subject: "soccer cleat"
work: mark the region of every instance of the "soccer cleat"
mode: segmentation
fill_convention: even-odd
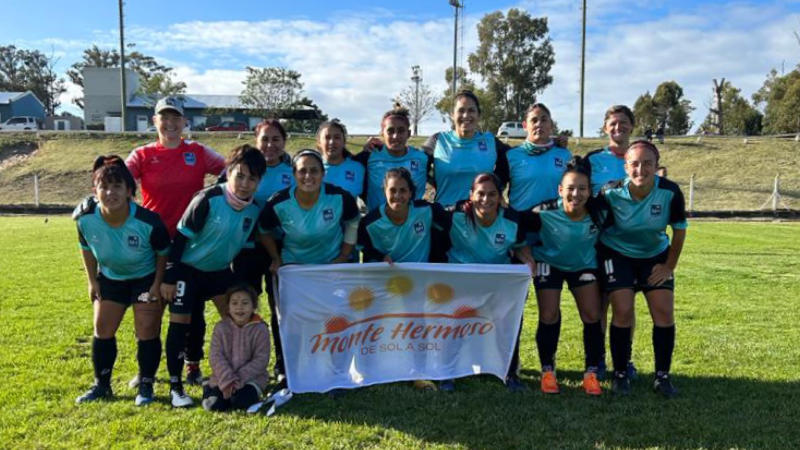
[[[170,393],[171,401],[172,406],[176,408],[182,408],[189,407],[193,405],[193,401],[184,391],[183,386],[179,384],[176,384],[171,387]]]
[[[636,381],[638,378],[638,372],[633,362],[634,361],[629,361],[626,367],[626,369],[627,377],[632,381]]]
[[[455,380],[453,379],[447,379],[439,382],[439,390],[443,392],[454,392],[455,388]]]
[[[130,389],[134,389],[138,387],[140,382],[140,378],[139,374],[137,374],[128,382],[128,386]]]
[[[219,399],[217,396],[209,396],[209,397],[202,399],[201,403],[204,410],[209,411],[215,410],[214,409],[214,408]]]
[[[100,384],[94,384],[89,390],[82,395],[77,398],[76,401],[77,404],[91,402],[99,400],[108,400],[112,398],[113,394],[112,390],[110,386],[104,386]]]
[[[542,373],[541,386],[541,391],[546,394],[558,394],[560,391],[554,371],[546,371]]]
[[[583,389],[587,395],[596,396],[602,395],[602,389],[598,380],[597,375],[593,372],[585,372],[583,379]]]
[[[671,382],[668,374],[663,374],[661,375],[657,375],[654,380],[653,387],[654,392],[660,393],[662,395],[666,398],[672,398],[678,395],[678,391]]]
[[[605,360],[605,355],[604,355],[599,362],[597,368],[596,375],[598,380],[601,381],[605,380],[605,379],[607,375],[607,368]]]
[[[527,391],[527,385],[520,380],[518,376],[514,375],[510,375],[505,379],[505,384],[509,392],[516,393],[521,393]]]
[[[153,385],[151,382],[143,382],[138,385],[138,393],[135,399],[135,406],[144,406],[154,402]]]
[[[199,364],[195,363],[188,363],[186,367],[186,384],[191,385],[196,385],[198,386],[202,384],[203,378],[202,373],[200,369]]]
[[[436,391],[437,389],[436,384],[429,380],[414,380],[413,383],[414,388],[424,391]]]
[[[628,396],[631,392],[631,388],[630,381],[625,372],[615,372],[614,377],[612,383],[612,393],[616,395],[623,396]]]

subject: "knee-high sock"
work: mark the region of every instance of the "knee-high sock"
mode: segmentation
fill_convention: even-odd
[[[170,378],[170,382],[175,383],[181,381],[184,362],[184,351],[186,344],[186,338],[189,328],[189,324],[170,322],[168,329],[166,343],[166,355],[167,367]]]
[[[519,367],[520,355],[519,356],[520,348],[520,343],[523,321],[521,320],[519,329],[517,335],[515,346],[511,361],[508,370],[507,377],[512,375],[517,376],[519,371]]]
[[[603,353],[603,333],[600,321],[592,323],[583,323],[583,341],[587,368],[592,367],[597,368]]]
[[[94,337],[92,341],[92,359],[96,383],[105,386],[110,386],[110,382],[112,371],[117,355],[117,345],[115,337],[104,339]]]
[[[615,372],[626,372],[627,364],[630,360],[631,348],[631,327],[618,327],[612,324],[610,326],[610,343],[612,358]]]
[[[555,366],[555,356],[557,349],[558,342],[560,334],[561,320],[559,316],[558,322],[551,324],[545,324],[540,321],[538,325],[536,336],[537,346],[541,364],[543,370],[553,370]]]
[[[186,342],[185,357],[186,361],[199,362],[203,357],[203,352],[204,338],[206,330],[206,323],[204,315],[204,301],[198,300],[199,305],[194,305],[192,312],[191,323],[188,330],[188,336]]]
[[[671,365],[672,356],[675,342],[675,324],[668,327],[659,327],[654,325],[652,338],[654,351],[655,369],[657,374],[662,374],[669,373]]]
[[[137,358],[139,366],[139,374],[142,382],[153,382],[160,362],[161,354],[161,341],[159,337],[147,340],[139,340],[137,343]]]

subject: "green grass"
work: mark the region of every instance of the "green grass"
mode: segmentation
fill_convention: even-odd
[[[669,168],[669,177],[681,185],[688,202],[690,176],[695,175],[695,195],[694,210],[757,210],[771,195],[775,174],[781,174],[781,191],[785,204],[794,209],[800,208],[800,144],[791,140],[763,139],[744,143],[742,138],[703,138],[699,144],[694,137],[669,139],[659,147],[662,153],[662,163]],[[75,204],[89,191],[89,168],[96,155],[114,153],[126,156],[134,147],[153,141],[154,135],[80,134],[51,133],[42,135],[37,142],[35,134],[0,134],[0,204],[33,203],[33,173],[40,176],[40,202],[52,204]],[[236,133],[198,133],[194,138],[225,154],[238,145],[252,142],[252,135],[244,135],[241,140]],[[13,162],[3,162],[13,150],[30,141],[39,146],[39,150],[29,158]],[[575,154],[582,154],[606,144],[602,139],[573,139],[569,143]],[[298,136],[290,139],[287,148],[291,151],[315,146],[312,138]],[[357,152],[366,140],[366,136],[353,136],[347,146]],[[424,138],[412,138],[412,146],[424,143]]]
[[[738,223],[692,222],[677,276],[677,344],[673,367],[674,380],[682,395],[666,402],[648,390],[652,374],[651,323],[642,299],[638,300],[634,356],[642,375],[630,398],[587,398],[579,388],[583,357],[578,316],[572,300],[565,296],[562,307],[564,319],[558,360],[562,395],[546,397],[538,392],[539,373],[534,337],[537,318],[533,301],[527,304],[522,342],[522,379],[534,389],[522,395],[509,394],[497,379],[477,376],[459,382],[453,395],[417,392],[405,382],[352,391],[338,400],[315,394],[299,395],[273,417],[207,413],[200,408],[176,411],[167,406],[167,384],[156,384],[157,403],[141,410],[133,406],[134,392],[126,388],[126,381],[136,372],[135,349],[130,314],[118,334],[120,352],[112,382],[118,399],[107,403],[76,406],[73,401],[91,382],[90,348],[91,312],[72,223],[67,217],[0,217],[0,350],[0,441],[4,447],[226,447],[291,448],[458,447],[464,448],[647,447],[791,448],[800,443],[800,384],[797,371],[800,352],[797,305],[800,290],[800,223]],[[212,308],[207,308],[209,329],[218,318]],[[189,393],[198,399],[200,388],[189,388]],[[159,375],[166,375],[163,362]]]

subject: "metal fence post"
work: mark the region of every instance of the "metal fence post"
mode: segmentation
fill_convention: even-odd
[[[38,174],[34,174],[34,203],[37,208],[40,206],[39,195],[39,181]]]
[[[693,210],[694,199],[695,187],[695,174],[691,174],[690,178],[689,195],[689,200],[688,211],[692,212]]]

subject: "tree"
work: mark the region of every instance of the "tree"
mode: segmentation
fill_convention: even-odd
[[[10,46],[0,46],[0,90],[7,91],[19,91],[23,92],[30,91],[43,102],[47,114],[53,115],[60,103],[57,98],[66,91],[63,78],[59,78],[54,70],[55,61],[37,50],[30,50],[18,49],[12,45]]]
[[[482,129],[487,130],[495,131],[504,120],[503,113],[492,93],[476,86],[473,80],[468,77],[465,69],[458,66],[458,88],[470,90],[478,97],[481,109],[480,122]],[[453,98],[449,88],[448,88],[437,103],[436,108],[442,116],[443,121],[449,121],[452,127],[451,113],[453,109]],[[453,72],[452,68],[447,68],[445,72],[445,80],[447,86],[451,86],[453,76]]]
[[[667,135],[684,135],[691,129],[692,123],[690,119],[690,114],[694,109],[688,99],[683,98],[683,91],[680,85],[672,80],[660,84],[652,96],[647,92],[639,97],[634,104],[634,115],[637,123],[632,134],[642,136],[648,130],[655,131],[661,129]]]
[[[321,123],[328,120],[328,116],[308,97],[303,97],[295,103],[294,107],[311,107],[316,113],[317,118],[304,120],[294,119],[287,119],[284,124],[286,130],[290,132],[310,133],[314,133]]]
[[[548,34],[547,18],[533,18],[527,12],[516,9],[510,9],[505,17],[500,11],[485,15],[478,25],[478,35],[480,44],[477,50],[468,57],[470,70],[480,75],[486,83],[486,91],[490,92],[499,102],[503,115],[502,119],[511,120],[520,120],[529,105],[535,103],[537,94],[543,91],[553,80],[549,73],[554,63],[554,52]]]
[[[169,95],[185,93],[186,83],[171,80],[172,68],[158,63],[156,59],[136,51],[126,54],[126,67],[138,74],[140,86],[136,93],[151,99]],[[117,50],[104,50],[95,45],[83,51],[83,60],[73,64],[67,72],[69,79],[78,86],[84,89],[84,83],[82,71],[85,67],[116,68],[120,67],[120,56]],[[72,99],[78,107],[83,108],[83,97]],[[136,44],[129,44],[131,48]]]
[[[432,92],[427,84],[419,84],[419,90],[417,91],[416,85],[411,85],[405,88],[393,99],[393,103],[398,103],[409,110],[410,119],[413,129],[413,135],[417,136],[419,123],[427,117],[435,110],[438,99]]]
[[[741,95],[741,90],[733,86],[730,81],[724,81],[719,84],[719,104],[710,109],[709,113],[699,128],[697,132],[733,135],[757,135],[761,133],[763,115],[745,99]],[[721,133],[718,121],[721,116],[724,121]]]
[[[800,67],[783,76],[779,76],[774,68],[768,75],[762,87],[752,97],[756,107],[763,107],[764,114],[763,119],[763,132],[773,134],[800,132]]]
[[[303,84],[299,81],[301,73],[282,67],[255,68],[247,66],[247,79],[243,81],[244,87],[240,95],[240,100],[243,105],[247,106],[257,114],[263,117],[280,117],[300,100]]]

